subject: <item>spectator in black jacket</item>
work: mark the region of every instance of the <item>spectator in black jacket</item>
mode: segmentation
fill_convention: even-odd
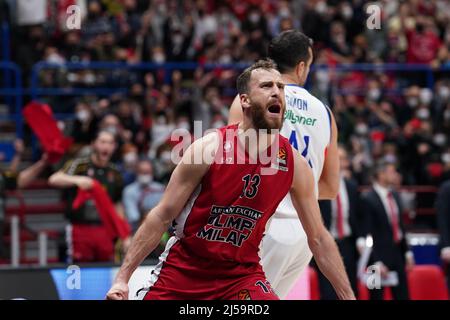
[[[372,262],[379,267],[381,277],[385,278],[390,271],[395,271],[398,276],[398,284],[391,288],[394,299],[399,300],[407,300],[409,297],[405,267],[410,268],[414,265],[414,257],[407,244],[405,234],[405,229],[403,225],[401,217],[402,209],[402,204],[398,193],[393,190],[393,187],[399,179],[399,175],[394,164],[385,162],[380,162],[375,166],[374,173],[374,182],[371,188],[362,198],[365,223],[365,233],[373,236],[373,249],[371,258]],[[375,288],[370,290],[370,298],[373,300],[381,300],[383,297],[383,286],[379,289]]]
[[[340,171],[341,175],[339,191],[336,199],[330,201],[328,200],[320,201],[320,206],[325,225],[334,237],[343,258],[344,263],[353,291],[357,294],[357,265],[358,253],[357,246],[361,247],[364,242],[362,236],[363,230],[361,230],[362,217],[363,211],[359,209],[360,201],[356,182],[351,178],[350,165],[347,152],[343,146],[339,146]],[[319,271],[319,281],[321,300],[336,300],[337,297],[332,286],[323,274]]]

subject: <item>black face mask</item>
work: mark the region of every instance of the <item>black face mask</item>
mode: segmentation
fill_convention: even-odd
[[[416,27],[416,31],[419,33],[423,33],[424,29],[424,28],[423,24],[417,24]]]

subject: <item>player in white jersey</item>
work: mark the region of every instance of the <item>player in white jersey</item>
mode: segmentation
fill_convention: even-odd
[[[306,158],[312,169],[316,184],[316,192],[318,199],[332,199],[336,197],[339,186],[339,163],[337,143],[337,126],[331,111],[319,100],[302,87],[306,81],[313,58],[312,45],[312,40],[299,31],[295,30],[288,30],[275,37],[270,43],[268,52],[271,59],[276,63],[285,83],[286,111],[281,134]],[[298,219],[295,219],[295,211],[289,195],[280,204],[270,223],[262,243],[261,253],[261,261],[268,280],[280,298],[285,298],[305,268],[309,263],[312,257],[307,240],[306,234]],[[242,120],[242,108],[238,99],[235,99],[230,110],[229,124],[236,123]]]

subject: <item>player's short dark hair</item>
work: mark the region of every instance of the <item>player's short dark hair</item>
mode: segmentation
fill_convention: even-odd
[[[270,70],[274,69],[277,70],[277,66],[276,65],[272,60],[268,59],[262,59],[264,60],[259,60],[246,69],[238,76],[237,81],[237,89],[239,94],[248,93],[248,89],[249,89],[248,85],[250,81],[252,72],[255,70],[259,69]]]
[[[287,30],[274,37],[271,41],[268,48],[268,56],[277,64],[278,70],[282,73],[293,70],[297,64],[303,61],[306,63],[310,57],[309,48],[312,48],[313,44],[313,40],[298,30]]]

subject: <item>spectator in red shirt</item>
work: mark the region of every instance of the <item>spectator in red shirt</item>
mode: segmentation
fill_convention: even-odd
[[[421,19],[417,19],[416,25],[414,30],[408,30],[407,33],[408,46],[407,55],[407,63],[421,63],[428,64],[432,62],[437,56],[438,51],[441,46],[441,42],[439,38],[434,31],[431,23],[426,23]]]

